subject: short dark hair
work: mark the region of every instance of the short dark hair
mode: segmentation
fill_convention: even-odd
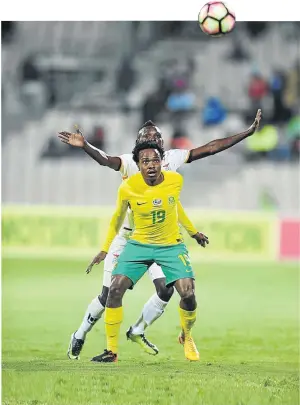
[[[161,130],[153,123],[154,122],[150,120],[146,122],[145,122],[141,128],[139,129],[138,134],[136,141],[136,143],[138,143],[140,138],[144,135],[145,131],[145,128],[152,127],[154,130],[155,128],[156,133],[160,135],[161,138],[162,134],[161,136]]]
[[[144,128],[148,127],[149,126],[157,126],[152,122],[154,121],[149,120],[147,121],[140,127],[139,131]]]
[[[133,160],[137,163],[139,162],[139,152],[146,149],[154,149],[158,151],[160,155],[161,159],[163,159],[164,155],[164,148],[158,145],[157,143],[153,142],[142,142],[137,144],[136,144],[132,152],[133,156]]]

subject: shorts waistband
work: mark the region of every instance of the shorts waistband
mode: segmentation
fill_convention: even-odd
[[[127,243],[134,244],[134,245],[138,245],[151,248],[166,248],[175,247],[180,245],[184,245],[184,243],[182,242],[175,244],[166,245],[154,244],[150,244],[142,243],[133,239],[129,239]]]

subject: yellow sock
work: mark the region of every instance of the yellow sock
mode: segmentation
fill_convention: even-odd
[[[113,353],[117,354],[118,350],[118,342],[120,327],[121,323],[123,319],[123,306],[116,308],[106,308],[105,310],[105,314],[104,318],[106,334],[107,342],[107,350],[111,350]]]
[[[187,336],[191,334],[191,330],[196,320],[196,309],[193,311],[186,311],[179,307],[179,311],[180,319],[181,326],[184,332],[185,336]]]

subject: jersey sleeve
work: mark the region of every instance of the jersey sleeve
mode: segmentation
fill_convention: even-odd
[[[167,151],[165,155],[165,159],[166,161],[170,166],[170,170],[175,171],[188,161],[190,154],[190,150],[182,149],[172,149],[168,151]]]
[[[132,154],[124,154],[119,156],[120,160],[121,158],[121,166],[119,170],[124,180],[125,179],[131,176],[132,166],[135,165],[135,162],[133,161]]]
[[[190,236],[192,236],[196,234],[197,232],[197,230],[187,215],[180,201],[178,201],[177,204],[178,220],[180,224],[184,227]]]
[[[102,247],[101,251],[108,252],[108,251],[113,240],[119,231],[124,221],[127,212],[128,204],[126,189],[122,184],[118,191],[117,204],[116,209],[111,219],[106,239]]]

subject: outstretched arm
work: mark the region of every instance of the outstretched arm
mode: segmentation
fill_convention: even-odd
[[[87,142],[79,128],[76,128],[76,132],[72,133],[63,131],[64,132],[59,132],[58,136],[62,142],[68,144],[72,146],[81,148],[93,159],[102,166],[106,166],[117,171],[121,168],[121,161],[120,157],[107,155],[104,151],[96,148]]]
[[[197,230],[189,218],[186,214],[182,205],[179,200],[177,203],[178,222],[185,228],[189,235],[197,241],[197,243],[204,247],[205,247],[206,242],[208,244],[209,242],[207,237],[203,234],[198,232]]]
[[[187,164],[197,160],[216,154],[225,150],[231,147],[240,142],[249,136],[253,135],[256,131],[258,129],[261,118],[261,111],[260,108],[257,112],[255,120],[253,124],[249,128],[249,129],[244,132],[225,138],[213,140],[205,145],[199,147],[191,150]]]
[[[177,204],[178,222],[185,228],[187,232],[191,237],[195,235],[197,232],[197,230],[189,218],[186,214],[182,205],[180,201],[178,201]]]

